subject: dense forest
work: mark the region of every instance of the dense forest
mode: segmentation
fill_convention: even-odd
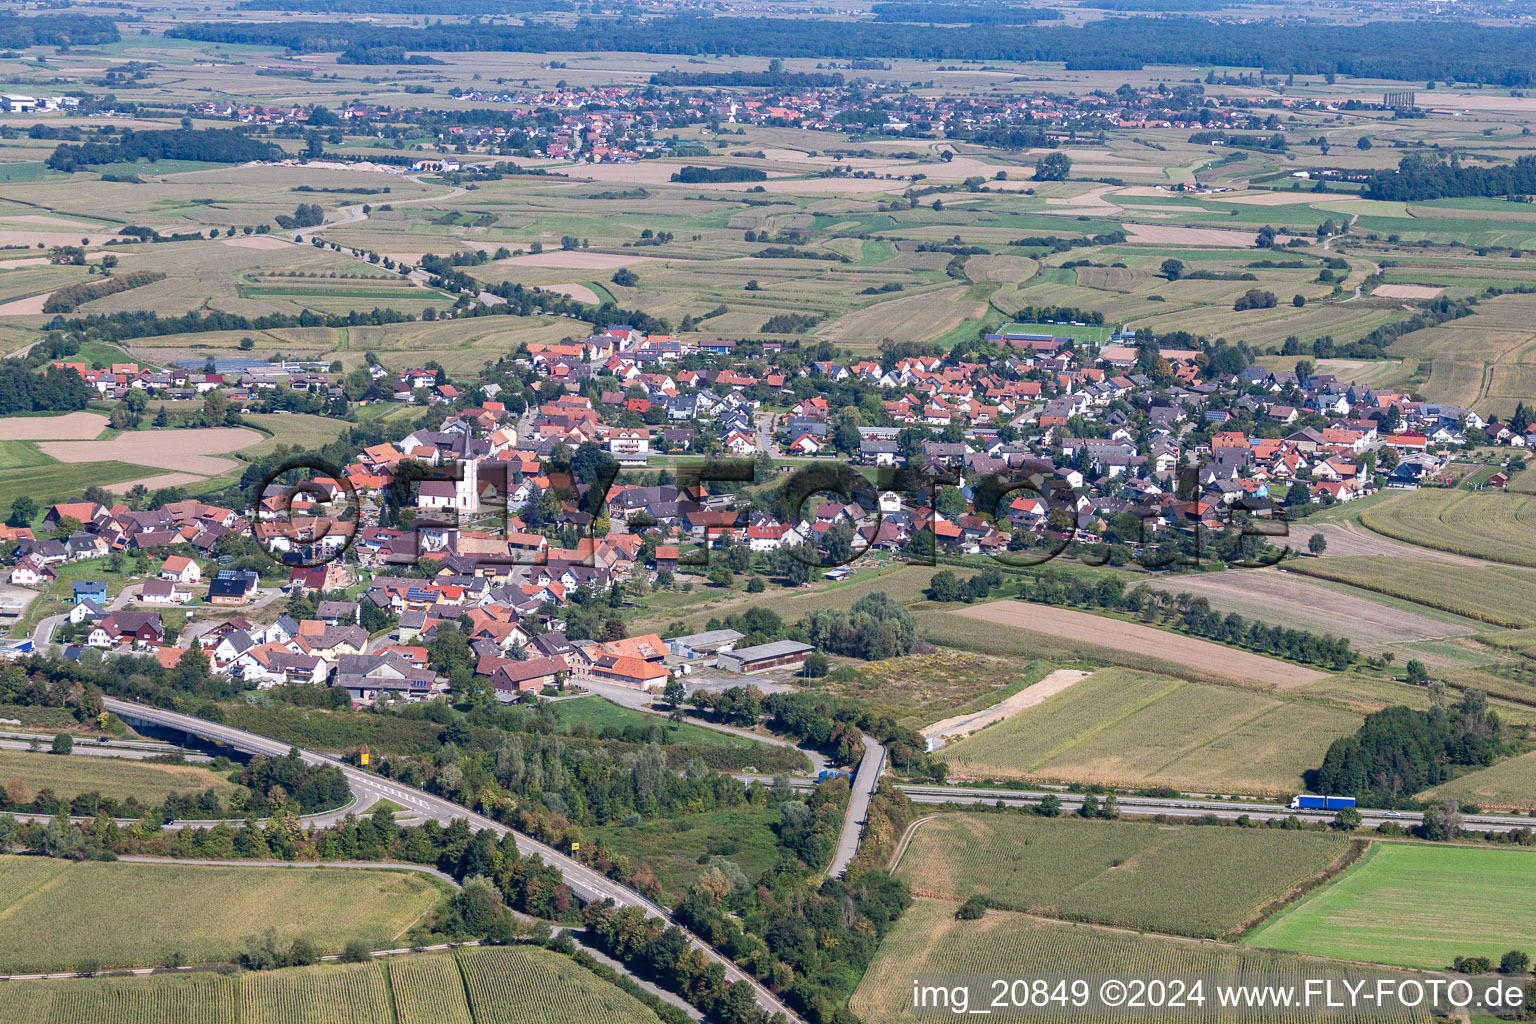
[[[1040,21],[1062,20],[1062,12],[1052,9],[1035,7],[936,2],[918,0],[918,2],[878,2],[871,7],[877,21],[887,23],[900,23],[1022,25]]]
[[[1536,193],[1536,156],[1522,156],[1509,165],[1486,167],[1463,166],[1455,156],[1445,161],[1420,154],[1409,154],[1401,157],[1397,171],[1375,171],[1368,178],[1364,193],[1368,198],[1399,201],[1419,201],[1449,197],[1525,195]]]
[[[0,14],[0,48],[24,48],[34,46],[100,45],[119,41],[120,35],[112,18],[74,14],[45,14],[23,18],[8,11]]]
[[[47,159],[47,166],[57,171],[70,172],[90,166],[149,160],[187,160],[228,163],[280,159],[283,151],[274,143],[253,139],[240,132],[224,129],[139,132],[124,130],[115,140],[87,142],[79,145],[61,144]]]
[[[467,17],[573,11],[576,6],[569,0],[327,0],[318,6],[313,0],[244,0],[236,7],[247,10],[338,13],[392,14],[399,15],[426,14],[438,16],[463,16]]]
[[[1042,32],[1027,26],[989,26],[987,31],[927,26],[681,15],[647,21],[581,19],[569,26],[537,22],[525,25],[438,24],[416,29],[358,23],[196,23],[170,28],[167,35],[228,44],[275,45],[306,53],[340,50],[347,63],[381,63],[375,52],[385,48],[425,51],[580,52],[614,51],[795,57],[960,59],[1199,64],[1263,68],[1270,73],[1336,73],[1401,80],[1449,79],[1521,86],[1536,84],[1536,28],[1491,27],[1473,24],[1385,22],[1354,26],[1268,23],[1220,24],[1196,18],[1118,19]]]
[[[690,165],[686,165],[678,172],[671,174],[672,182],[691,183],[704,183],[758,181],[766,180],[767,176],[762,169],[732,166],[717,168],[712,168]]]
[[[17,360],[7,360],[0,364],[0,415],[6,416],[21,413],[46,411],[59,412],[83,410],[94,393],[73,368],[54,369],[44,374],[36,374],[30,371],[25,364]]]
[[[1453,778],[1458,768],[1486,766],[1513,749],[1507,731],[1498,714],[1489,709],[1485,694],[1467,689],[1455,705],[1436,703],[1424,712],[1397,705],[1367,716],[1356,734],[1332,742],[1316,777],[1317,793],[1351,795],[1387,807],[1405,801],[1422,790]]]

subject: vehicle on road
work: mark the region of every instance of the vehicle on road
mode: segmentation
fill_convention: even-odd
[[[1356,807],[1356,801],[1353,797],[1329,795],[1325,796],[1300,794],[1293,797],[1288,806],[1292,809],[1308,809],[1333,810]]]

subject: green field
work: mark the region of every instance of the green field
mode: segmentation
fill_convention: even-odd
[[[557,718],[566,731],[572,731],[583,725],[594,734],[608,727],[620,729],[637,726],[648,729],[655,728],[666,737],[665,742],[671,745],[716,745],[750,747],[754,741],[690,723],[675,725],[664,717],[624,707],[599,696],[587,696],[560,701],[554,705]]]
[[[917,896],[962,901],[979,893],[995,907],[1121,927],[1211,938],[1231,934],[1260,909],[1347,854],[1349,842],[1338,835],[1271,830],[1195,826],[1173,827],[1141,822],[1052,819],[1011,814],[943,814],[918,827],[897,871]],[[1192,873],[1191,863],[1204,866]]]
[[[937,756],[949,764],[951,777],[1073,782],[1117,786],[1168,786],[1180,789],[1279,795],[1298,791],[1303,771],[1318,765],[1332,740],[1356,731],[1358,716],[1316,703],[1117,668],[1099,671],[1040,704],[943,748]]]
[[[957,920],[951,902],[919,899],[886,936],[850,1002],[850,1008],[864,1020],[892,1024],[915,1024],[935,1017],[911,1011],[912,976],[919,973],[994,974],[1005,978],[1063,974],[1064,964],[1073,974],[1154,975],[1166,978],[1174,974],[1265,974],[1296,973],[1340,966],[1307,957],[1209,942],[1199,942],[1054,921],[1009,911],[993,911],[980,920]],[[1053,1012],[1050,1019],[1076,1019],[1129,1024],[1144,1024],[1147,1020],[1244,1021],[1274,1020],[1272,1013],[1208,1013],[1153,1018],[1142,1012],[1116,1016]],[[1391,1022],[1410,1018],[1363,1014],[1330,1016],[1328,1020]]]
[[[224,777],[199,766],[158,764],[140,760],[82,754],[62,755],[0,749],[0,785],[9,784],[12,779],[20,779],[33,796],[46,787],[60,798],[69,798],[81,793],[98,792],[103,796],[120,800],[132,797],[147,805],[158,804],[172,794],[216,789],[226,796],[238,788]]]
[[[1536,867],[1536,854],[1523,850],[1378,843],[1366,858],[1327,887],[1322,888],[1246,937],[1247,945],[1301,951],[1346,959],[1429,969],[1445,969],[1457,955],[1486,955],[1496,962],[1506,950],[1536,948],[1536,890],[1530,883]]]
[[[1371,530],[1400,541],[1475,558],[1536,568],[1536,496],[1485,491],[1476,492],[1448,489],[1423,489],[1396,495],[1363,511],[1359,521]]]
[[[386,961],[351,965],[330,963],[309,967],[240,974],[201,972],[122,977],[6,983],[0,1006],[0,1024],[451,1024],[656,1024],[658,1017],[643,1004],[560,955],[536,948],[516,946],[401,956]]]
[[[6,878],[15,869],[38,884],[0,888],[0,974],[71,970],[87,960],[105,966],[155,965],[177,950],[190,962],[226,961],[243,949],[246,938],[272,925],[283,944],[303,935],[325,951],[337,951],[351,938],[364,938],[375,948],[386,948],[441,899],[441,886],[419,873],[306,868],[214,867],[144,863],[48,861],[3,857],[0,866]],[[114,927],[101,927],[103,907],[110,907]]]
[[[636,865],[648,863],[664,890],[663,901],[668,903],[681,896],[715,861],[730,861],[740,867],[748,879],[755,879],[776,862],[778,853],[773,827],[779,820],[777,809],[743,807],[672,818],[652,818],[635,825],[612,825],[591,829],[589,835],[614,851],[632,859]]]
[[[1461,565],[1421,558],[1397,558],[1386,556],[1326,557],[1300,560],[1288,564],[1289,571],[1341,582],[1496,625],[1519,628],[1536,625],[1536,574],[1493,566]]]
[[[54,503],[78,497],[85,488],[94,484],[104,486],[148,477],[167,472],[161,468],[147,467],[112,461],[50,465],[42,474],[35,468],[0,468],[0,508],[9,509],[15,498],[25,495],[32,497],[43,510]]]

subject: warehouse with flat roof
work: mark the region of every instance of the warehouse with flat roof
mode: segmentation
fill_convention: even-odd
[[[796,667],[803,664],[814,649],[812,645],[790,640],[781,640],[739,650],[721,653],[716,660],[717,667],[724,671],[742,674],[753,674],[781,667]]]
[[[743,634],[733,629],[717,629],[699,633],[666,639],[666,643],[669,651],[673,656],[688,659],[705,657],[731,651],[737,641],[743,639]]]

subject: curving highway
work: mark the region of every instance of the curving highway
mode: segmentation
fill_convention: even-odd
[[[409,814],[448,823],[463,817],[473,828],[489,830],[498,837],[511,835],[520,854],[527,856],[537,855],[561,872],[566,885],[584,902],[611,900],[620,907],[639,907],[649,916],[675,925],[669,913],[658,904],[551,847],[441,797],[382,778],[321,753],[298,748],[305,763],[330,765],[342,770],[358,799],[352,809],[364,808],[386,798],[406,808]],[[121,719],[175,729],[247,752],[272,757],[286,756],[292,746],[264,736],[189,715],[108,697],[104,699],[106,708]],[[712,960],[721,964],[730,983],[746,983],[753,989],[758,1005],[770,1013],[782,1013],[792,1022],[801,1018],[752,977],[684,927],[689,942]]]

